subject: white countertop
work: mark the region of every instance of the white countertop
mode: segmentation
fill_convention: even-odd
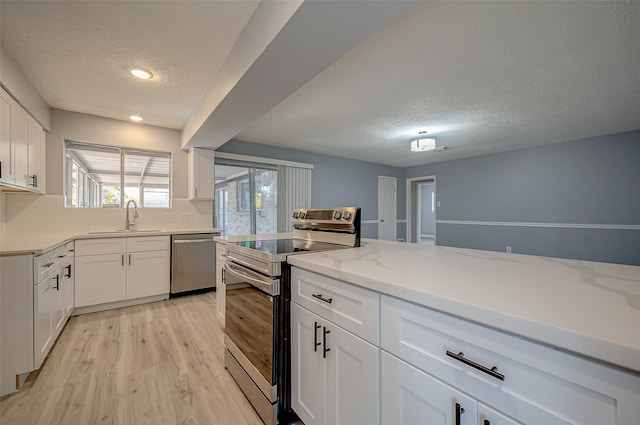
[[[431,247],[411,244],[364,239],[362,247],[350,249],[306,254],[289,257],[288,262],[296,266],[463,318],[541,343],[640,372],[640,267],[632,266],[445,247]]]
[[[220,233],[223,229],[215,228],[199,228],[197,229],[173,229],[151,230],[141,229],[137,231],[125,232],[113,232],[83,233],[79,234],[73,233],[35,233],[5,238],[1,242],[0,251],[0,255],[15,254],[25,254],[32,253],[36,255],[40,254],[70,241],[78,239],[110,238],[115,237],[125,237],[148,236],[183,234],[210,233]]]

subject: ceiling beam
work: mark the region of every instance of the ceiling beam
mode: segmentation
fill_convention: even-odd
[[[296,10],[277,35],[235,84],[228,86],[228,91],[198,127],[195,122],[188,122],[182,133],[182,149],[194,147],[217,148],[231,139],[316,76],[388,22],[406,10],[414,1],[373,1],[363,0],[338,2],[332,1],[305,1]]]

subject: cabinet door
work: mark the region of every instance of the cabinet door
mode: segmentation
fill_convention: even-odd
[[[400,425],[426,424],[433,425],[477,425],[477,402],[473,399],[382,350],[382,423]]]
[[[74,306],[75,274],[74,265],[74,261],[75,260],[71,259],[68,264],[64,267],[62,271],[64,284],[64,295],[65,317],[68,318],[70,317],[73,311]]]
[[[326,353],[326,423],[338,425],[372,425],[380,423],[379,408],[379,348],[335,325],[328,323],[318,330],[318,335],[322,342],[318,353],[321,358],[325,349],[331,350]]]
[[[53,332],[54,338],[57,338],[63,327],[66,319],[65,312],[64,292],[64,288],[66,281],[62,274],[62,270],[61,270],[51,278],[51,298],[53,321]]]
[[[213,200],[215,191],[214,187],[215,183],[214,172],[214,151],[200,148],[194,148],[188,152],[188,173],[189,199]]]
[[[482,403],[479,402],[478,405],[479,425],[522,425],[521,423],[511,419],[499,412]],[[545,422],[539,422],[542,423],[547,423]]]
[[[124,300],[126,296],[126,275],[125,254],[104,254],[79,257],[75,258],[76,273],[75,280],[76,284],[75,289],[75,306],[80,307],[100,304],[110,302]]]
[[[127,254],[127,277],[126,298],[131,299],[155,295],[168,294],[170,289],[170,250],[163,251],[138,252]]]
[[[55,282],[49,277],[34,287],[34,307],[34,339],[35,345],[34,349],[35,361],[35,369],[39,369],[44,359],[48,353],[53,343],[54,338],[53,333],[52,296],[52,291],[55,291]]]
[[[15,183],[15,179],[13,171],[13,167],[11,157],[11,109],[12,101],[8,95],[0,88],[0,182],[12,184]]]
[[[44,174],[41,169],[42,163],[42,157],[44,156],[43,131],[41,126],[33,119],[29,117],[28,124],[28,187],[32,188],[37,191],[42,192],[42,186],[44,183]]]
[[[303,422],[307,425],[325,424],[325,383],[324,376],[326,364],[323,360],[321,343],[322,339],[322,324],[326,323],[316,315],[294,303],[291,304],[291,406]],[[356,397],[352,393],[350,397]]]
[[[29,187],[28,170],[28,115],[20,106],[12,103],[11,124],[11,136],[13,163],[14,167],[15,184],[22,187]]]

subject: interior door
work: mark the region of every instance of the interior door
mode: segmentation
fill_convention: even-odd
[[[397,186],[397,182],[396,177],[378,176],[378,239],[396,241],[396,222],[397,200],[396,192]]]

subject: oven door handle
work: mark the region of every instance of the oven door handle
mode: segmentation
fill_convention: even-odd
[[[233,263],[225,262],[224,266],[225,274],[228,273],[248,283],[262,291],[272,296],[276,296],[279,295],[279,279],[274,279],[266,278],[259,274],[249,270],[241,266],[235,265]],[[266,279],[270,280],[267,282],[264,280]]]

